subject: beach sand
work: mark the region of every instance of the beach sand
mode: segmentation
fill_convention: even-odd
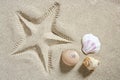
[[[119,80],[120,78],[120,40],[120,0],[56,0],[58,1],[52,0],[0,0],[0,80]],[[99,53],[86,55],[81,51],[82,45],[81,40],[83,36],[88,33],[91,33],[99,37],[101,44],[101,49]],[[61,60],[61,52],[67,49],[73,49],[78,52],[80,56],[80,60],[78,64],[71,68],[72,67],[65,66]],[[82,64],[82,62],[86,56],[90,56],[95,58],[100,61],[100,65],[92,72],[87,70]]]

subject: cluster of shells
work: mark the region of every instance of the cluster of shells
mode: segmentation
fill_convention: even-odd
[[[101,44],[99,38],[95,36],[92,34],[85,34],[82,39],[82,52],[83,50],[84,54],[88,55],[86,54],[97,53],[98,53],[101,47]],[[66,65],[71,66],[75,66],[79,61],[79,57],[78,53],[74,50],[66,50],[62,52],[62,60]],[[88,70],[92,70],[96,69],[96,68],[99,64],[100,63],[99,60],[96,59],[92,57],[88,57],[88,56],[83,60],[83,64]]]

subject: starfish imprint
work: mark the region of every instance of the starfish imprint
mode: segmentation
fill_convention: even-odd
[[[55,2],[53,6],[49,8],[47,12],[45,13],[34,22],[24,16],[26,14],[19,11],[18,13],[17,11],[17,15],[21,24],[20,28],[21,27],[23,27],[23,30],[26,34],[25,40],[24,40],[23,44],[18,47],[13,53],[13,55],[16,54],[18,54],[27,50],[32,49],[36,51],[46,71],[48,71],[48,61],[49,47],[54,45],[63,44],[71,42],[69,39],[66,39],[62,37],[53,30],[55,28],[56,24],[56,18],[58,15],[60,6],[59,3]]]

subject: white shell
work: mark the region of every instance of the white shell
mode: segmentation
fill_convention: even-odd
[[[100,50],[101,44],[98,37],[97,37],[92,34],[87,34],[83,36],[82,41],[83,46],[82,51],[86,54],[92,53],[96,53]]]
[[[86,57],[83,62],[84,66],[87,67],[88,70],[92,70],[96,69],[96,68],[99,64],[100,62],[96,59],[92,57]]]

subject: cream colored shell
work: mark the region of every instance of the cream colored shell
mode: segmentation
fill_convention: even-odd
[[[98,66],[100,62],[96,59],[92,57],[86,57],[83,62],[84,66],[87,67],[88,70],[93,70]]]
[[[66,50],[62,52],[62,60],[65,64],[69,66],[73,66],[77,64],[79,60],[79,56],[77,52],[74,50]]]

